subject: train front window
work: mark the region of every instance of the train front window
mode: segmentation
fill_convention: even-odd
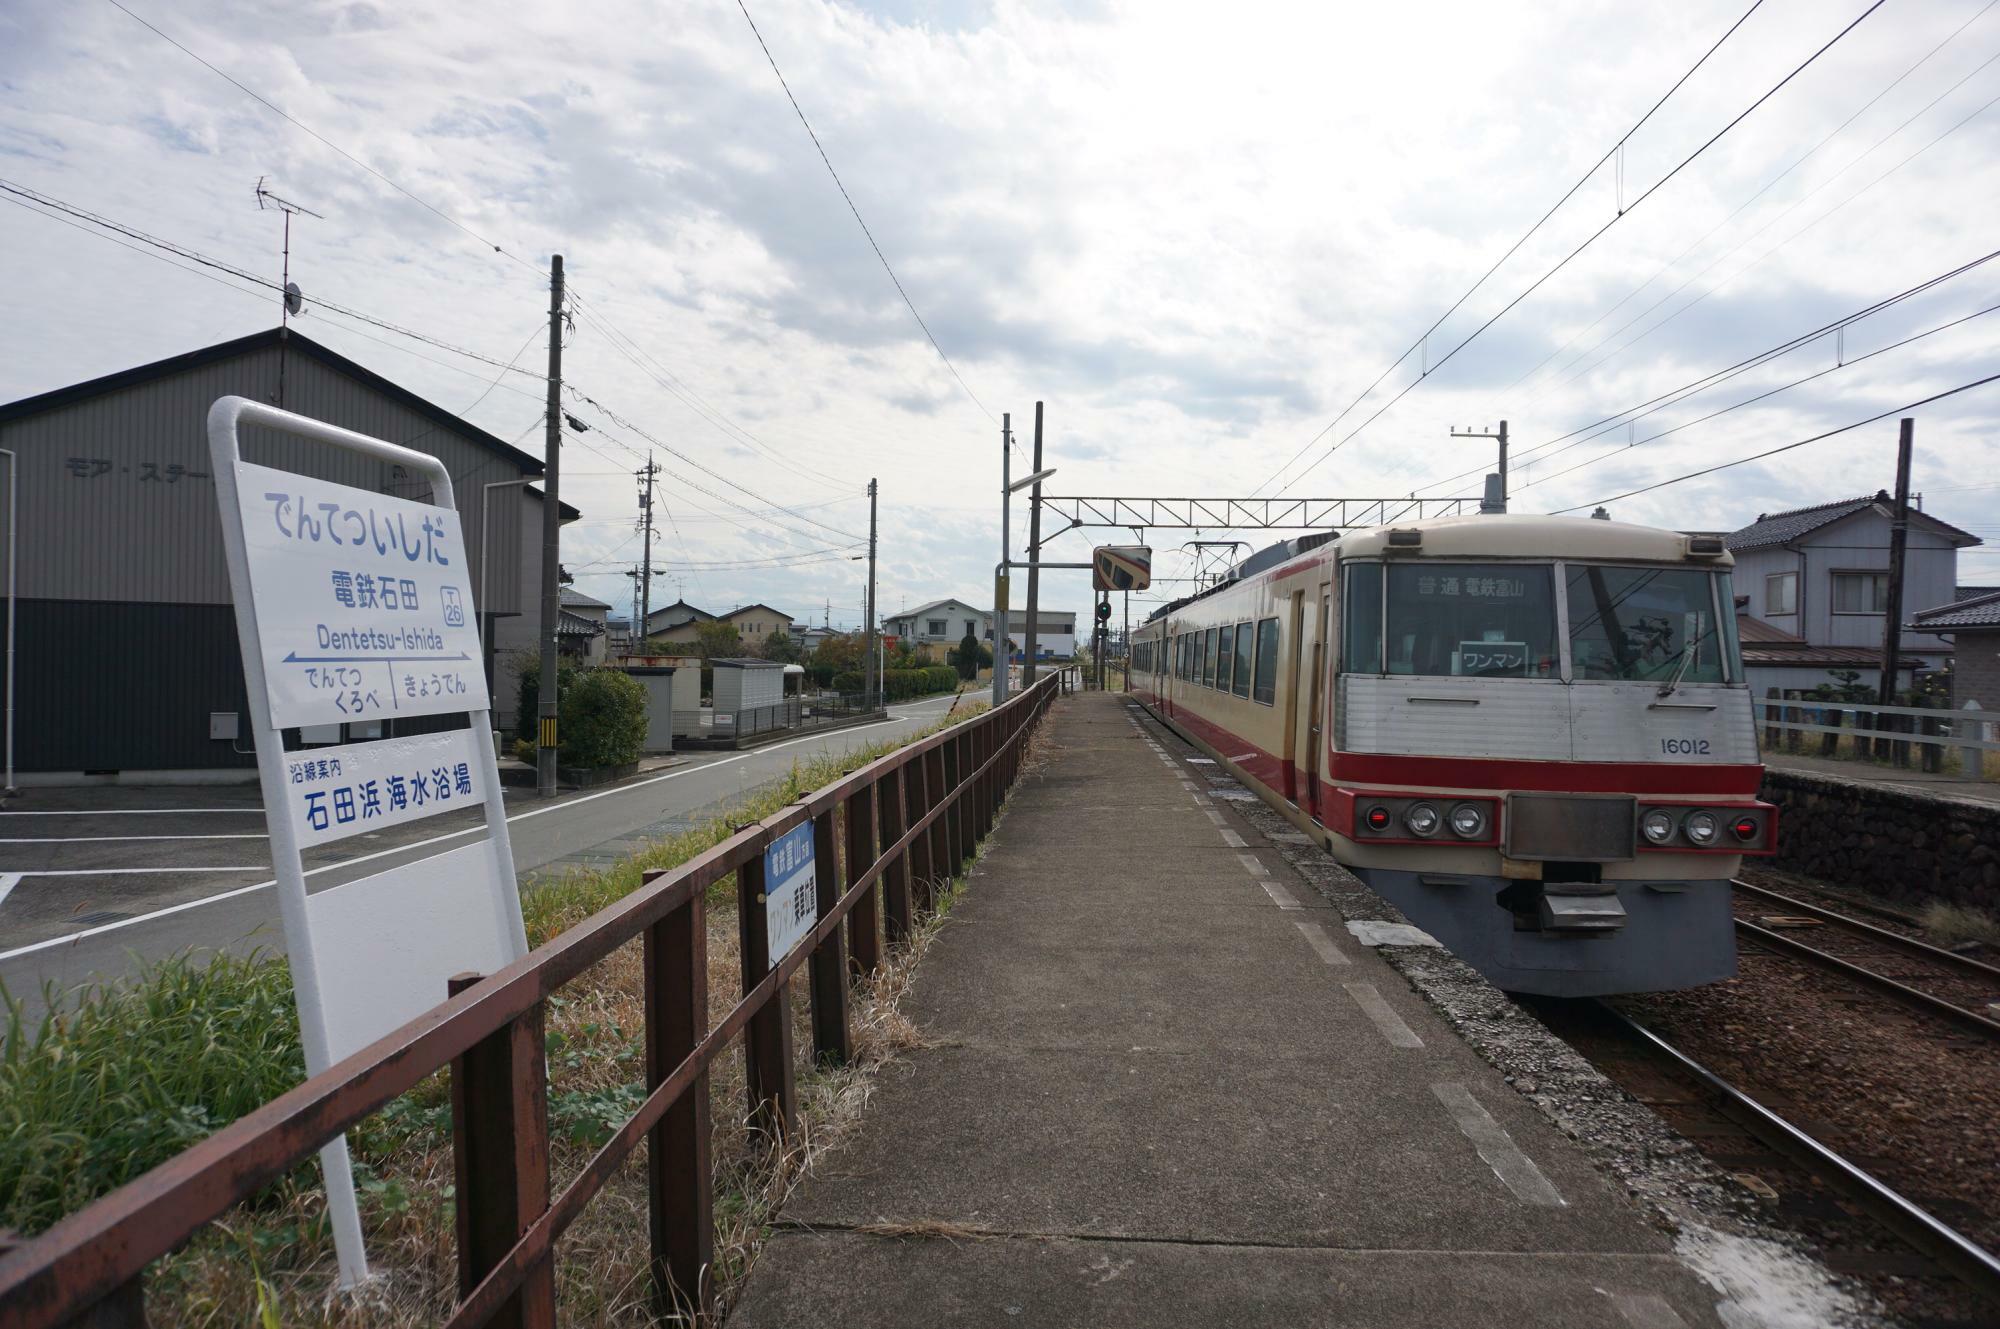
[[[1560,673],[1552,569],[1545,565],[1420,562],[1388,564],[1385,658],[1387,674],[1499,678],[1557,678]]]
[[[1566,568],[1572,678],[1584,680],[1714,683],[1724,682],[1725,627],[1718,621],[1712,572],[1689,568],[1631,568],[1570,564]]]

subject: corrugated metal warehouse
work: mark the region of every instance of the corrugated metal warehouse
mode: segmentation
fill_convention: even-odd
[[[535,639],[541,495],[518,484],[488,491],[484,485],[541,475],[542,461],[300,334],[274,329],[0,406],[0,447],[17,453],[20,483],[15,762],[24,784],[85,776],[126,780],[254,777],[254,759],[205,427],[209,406],[222,395],[239,395],[439,456],[451,472],[474,584],[479,584],[482,535],[489,541],[485,638],[491,674],[496,617],[508,639]],[[249,429],[242,446],[246,460],[420,501],[430,499],[428,484],[358,455]],[[503,667],[494,689],[496,710],[512,710],[512,672]],[[239,739],[211,737],[216,713],[237,715]],[[482,497],[491,512],[491,531],[482,533]]]

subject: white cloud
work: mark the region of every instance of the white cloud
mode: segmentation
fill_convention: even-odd
[[[1443,310],[1741,13],[1741,0],[1647,9],[1608,4],[1371,6],[934,4],[762,0],[751,8],[833,160],[924,316],[982,401],[1026,431],[1036,397],[1049,400],[1049,454],[1064,492],[1242,494],[1277,469]],[[583,296],[689,388],[797,466],[781,465],[701,418],[585,322],[567,355],[573,381],[658,436],[773,500],[807,505],[842,496],[807,471],[847,478],[845,503],[810,515],[859,531],[867,476],[883,479],[886,604],[986,592],[995,550],[996,430],[937,362],[857,229],[733,3],[481,6],[476,12],[357,4],[188,4],[137,10],[361,159],[537,265],[558,249]],[[1449,426],[1510,418],[1519,453],[1944,270],[1990,248],[1997,109],[1974,117],[1876,184],[1870,183],[2000,93],[2000,13],[1980,16],[1928,63],[1732,220],[1740,204],[1981,8],[1962,1],[1883,10],[1303,481],[1299,493],[1393,494],[1480,464],[1483,452],[1445,437]],[[0,174],[275,276],[277,223],[250,201],[257,177],[327,215],[294,231],[294,273],[306,290],[505,359],[543,316],[539,277],[488,251],[106,6],[15,7],[0,19]],[[13,268],[0,398],[21,396],[238,334],[269,321],[263,303],[10,207],[0,229]],[[1992,323],[1983,319],[1520,493],[1532,507],[1584,502],[1794,439],[1992,371]],[[1865,7],[1769,0],[1631,142],[1624,163],[1627,203]],[[1618,504],[1620,517],[1712,527],[1888,483],[1894,421],[1831,442]],[[1922,410],[1917,471],[1938,515],[1999,536],[1975,483],[1995,470],[1990,392]],[[569,534],[595,594],[622,599],[634,489],[602,430],[569,457],[573,498],[595,521]],[[1606,167],[1430,341],[1431,363],[1617,211],[1614,168]],[[670,482],[668,557],[727,561],[820,542],[815,527],[717,519],[735,509]],[[858,614],[858,563],[774,572],[704,571],[685,576],[689,597]],[[473,401],[492,373],[431,348],[381,346],[322,313],[307,331],[454,410]],[[2000,275],[1978,274],[1849,331],[1848,358],[1994,301]],[[1640,438],[1825,365],[1835,348],[1821,343],[1641,422]],[[527,381],[481,400],[473,419],[513,438],[540,413]],[[1408,381],[1401,371],[1306,456],[1317,457]],[[1543,475],[1623,441],[1623,430],[1550,460]],[[1087,593],[1077,578],[1053,587],[1058,606],[1083,609]],[[1713,261],[1714,268],[1623,331],[1613,331]],[[1689,256],[1613,311],[1662,261]]]

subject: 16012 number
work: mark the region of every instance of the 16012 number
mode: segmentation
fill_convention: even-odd
[[[1662,752],[1668,755],[1710,755],[1710,741],[1703,739],[1675,738],[1664,738],[1660,740]]]

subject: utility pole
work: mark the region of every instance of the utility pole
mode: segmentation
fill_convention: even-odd
[[[655,532],[653,494],[655,478],[660,470],[649,450],[647,464],[638,474],[642,482],[640,501],[643,540],[641,569],[639,573],[639,615],[635,628],[635,636],[638,641],[644,642],[649,627],[650,605],[650,579],[655,574],[651,566],[650,554]]]
[[[1507,511],[1508,493],[1508,445],[1509,433],[1508,422],[1502,419],[1497,432],[1452,429],[1450,436],[1454,438],[1481,438],[1497,440],[1498,448],[1498,505],[1496,511],[1503,514]],[[1488,510],[1483,503],[1482,511]]]
[[[877,651],[877,501],[878,487],[876,478],[870,478],[867,491],[870,507],[868,553],[868,578],[865,602],[864,679],[864,709],[873,710],[876,706],[879,687]]]
[[[1010,545],[1009,532],[1011,485],[1011,412],[1002,416],[1003,456],[1001,497],[1000,560],[996,566],[994,589],[994,667],[991,697],[992,705],[997,708],[1006,700],[1008,655],[1006,647],[1009,628],[1009,575]]]
[[[557,636],[560,613],[560,452],[563,415],[560,404],[562,333],[564,302],[563,258],[560,254],[552,256],[546,416],[543,515],[540,666],[537,694],[537,794],[543,797],[555,796],[558,748],[558,681]]]
[[[1899,666],[1905,556],[1909,521],[1909,498],[1915,418],[1905,417],[1900,420],[1894,512],[1890,544],[1886,610],[1882,654],[1882,670],[1877,703],[1884,705],[1892,704],[1895,696]]]
[[[1026,594],[1023,685],[1024,690],[1035,681],[1038,645],[1037,640],[1040,525],[1042,481],[1037,477],[1030,492],[1031,513],[1028,551],[1028,577]],[[1035,406],[1035,417],[1032,458],[1032,472],[1039,477],[1043,469],[1043,403],[1038,401]]]

